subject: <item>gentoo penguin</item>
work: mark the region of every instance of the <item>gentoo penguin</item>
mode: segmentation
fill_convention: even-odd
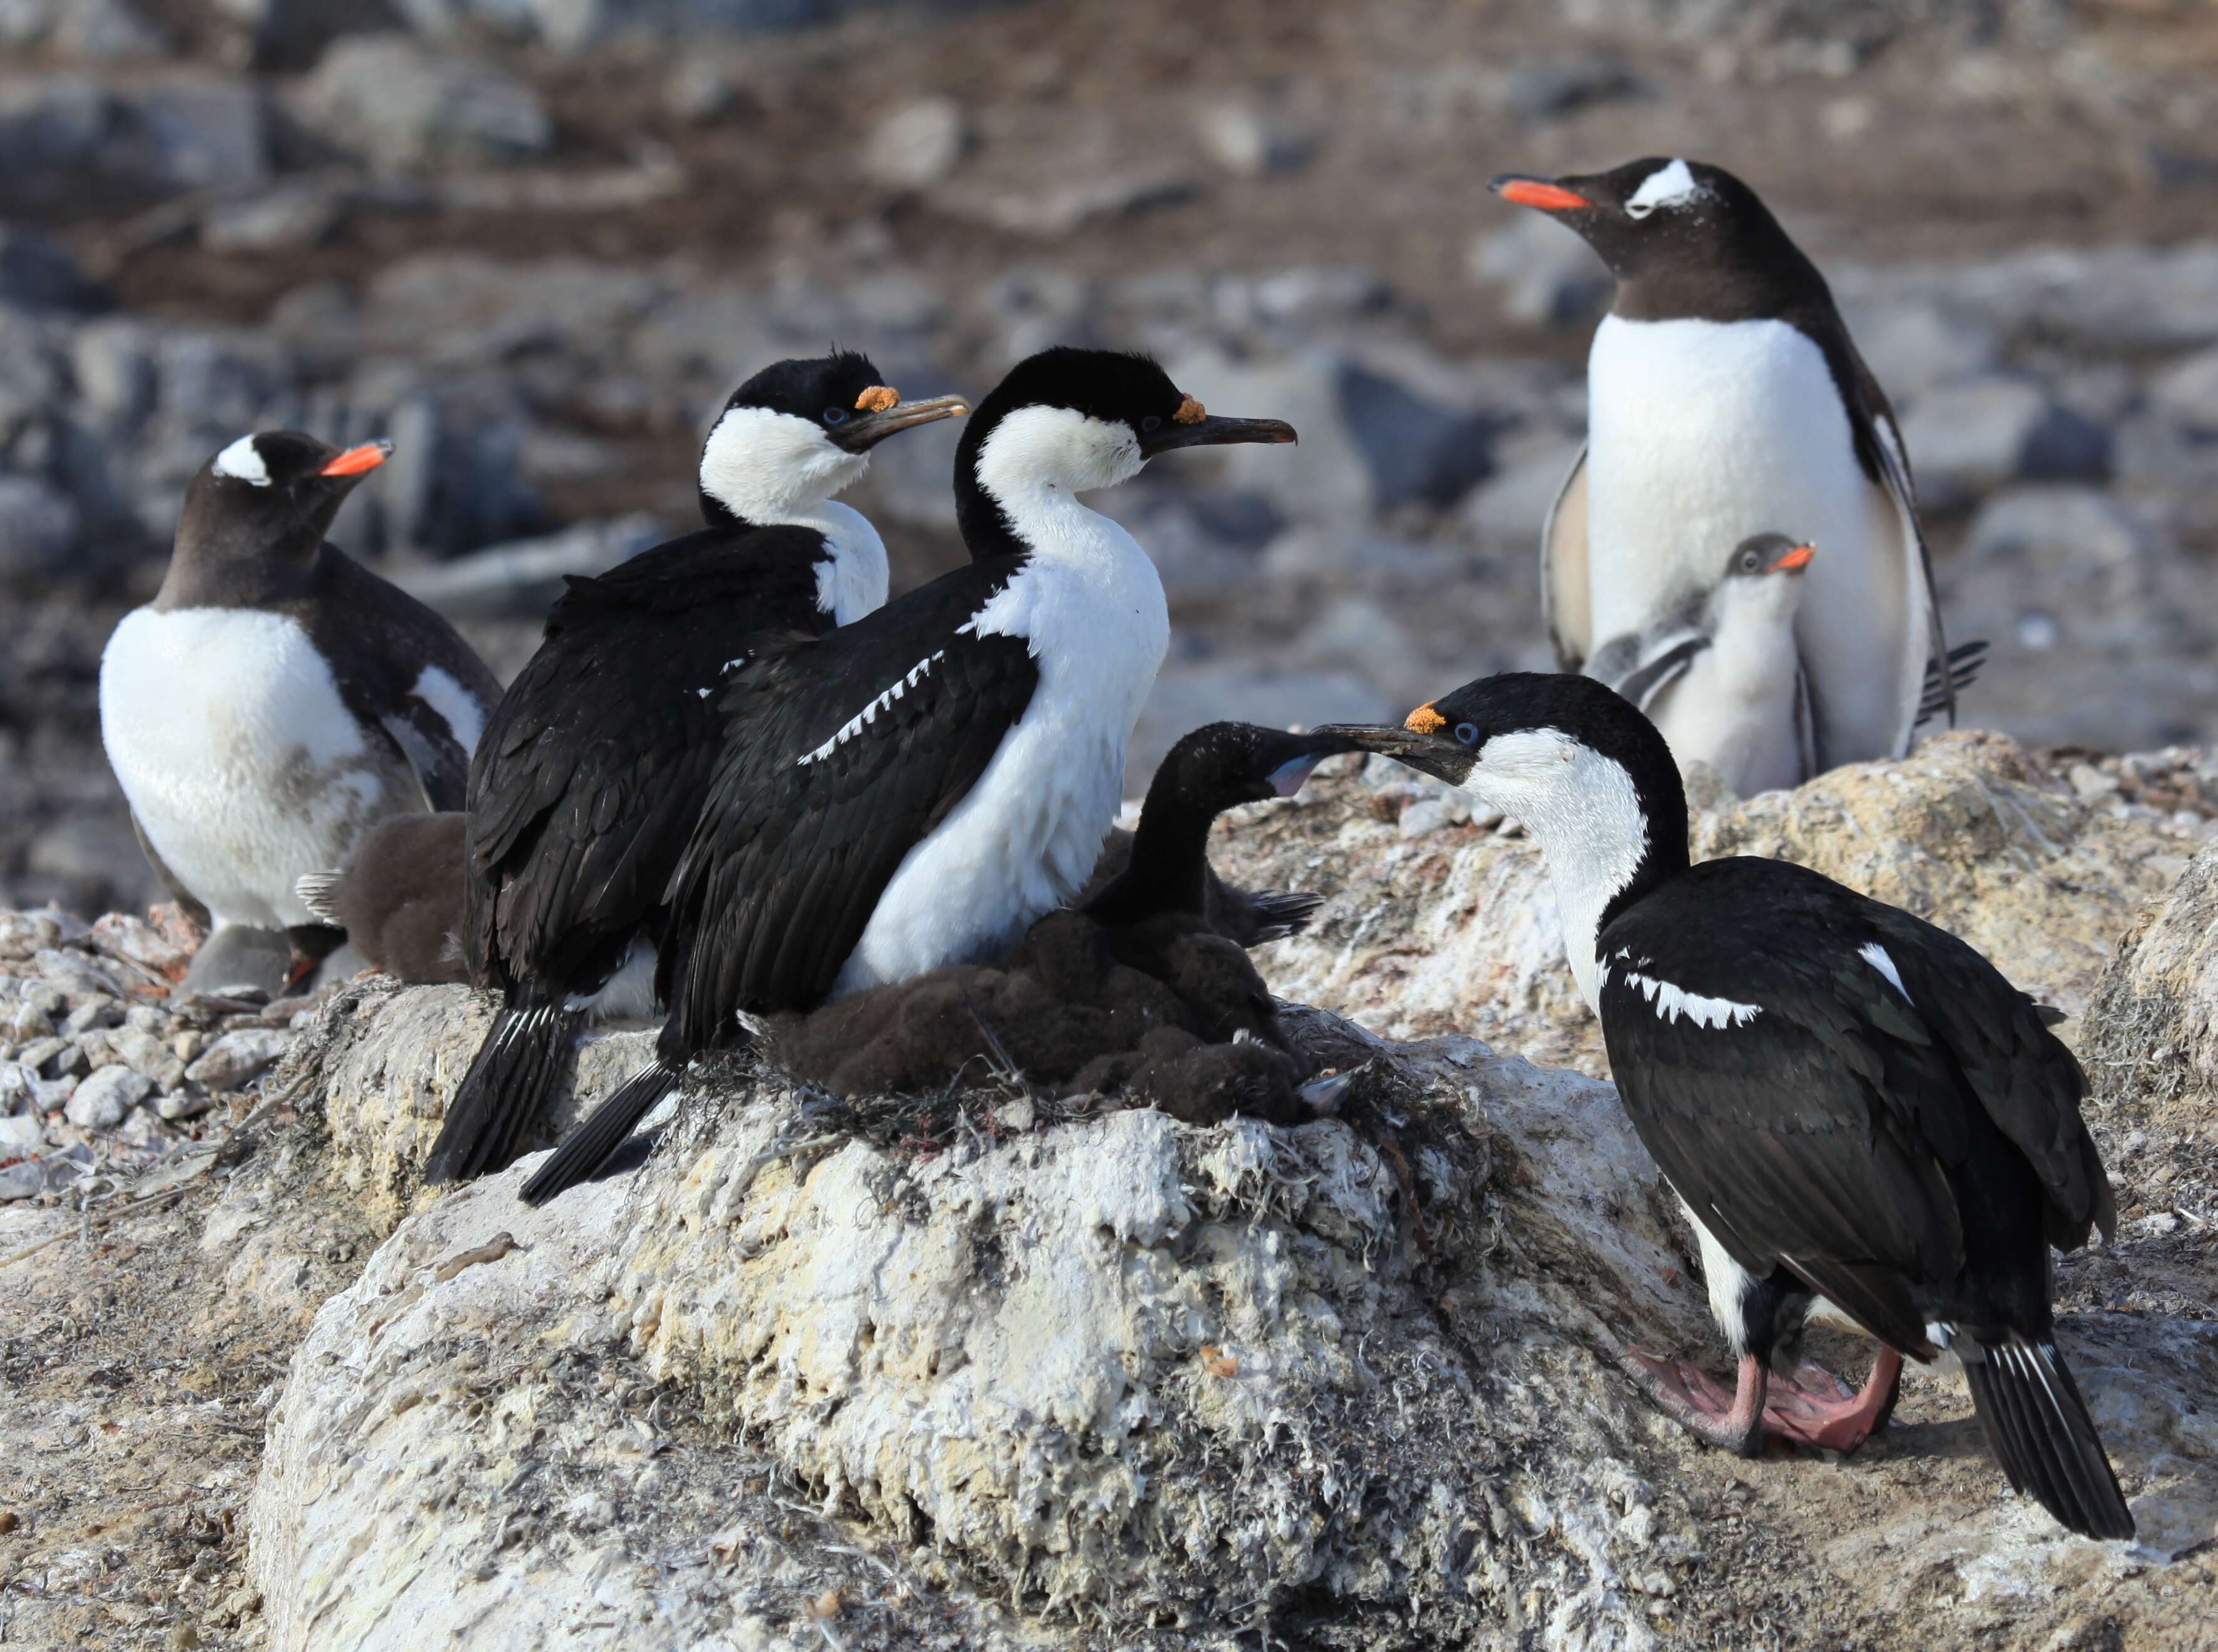
[[[153,602],[127,615],[105,647],[99,686],[103,743],[150,857],[166,882],[206,906],[217,930],[242,925],[290,931],[297,979],[338,941],[295,893],[300,875],[344,863],[368,827],[391,813],[462,807],[471,756],[499,688],[489,671],[444,621],[324,541],[340,501],[391,452],[384,441],[339,449],[294,431],[242,436],[206,462],[187,488],[168,572]]]
[[[1608,638],[1642,633],[1713,583],[1718,548],[1783,525],[1825,548],[1794,630],[1811,686],[1819,768],[1906,752],[1930,661],[1947,654],[1906,455],[1887,399],[1856,349],[1822,276],[1748,186],[1719,167],[1651,158],[1598,174],[1549,180],[1505,175],[1490,184],[1505,200],[1551,213],[1584,237],[1617,278],[1615,301],[1595,336],[1589,362],[1589,436],[1543,532],[1542,581],[1547,621],[1559,664],[1575,671]],[[1942,684],[1953,718],[1953,684]]]
[[[1712,1311],[1738,1358],[1738,1387],[1728,1395],[1691,1367],[1629,1351],[1626,1368],[1670,1412],[1705,1440],[1753,1455],[1767,1431],[1842,1451],[1853,1449],[1890,1411],[1902,1358],[1960,1360],[1992,1448],[2011,1482],[2075,1532],[2125,1538],[2135,1529],[2085,1403],[2054,1338],[2049,1252],[2114,1229],[2114,1196],[2080,1114],[2087,1080],[2038,1006],[1973,949],[1943,931],[1796,864],[1749,857],[1689,864],[1684,794],[1670,750],[1651,723],[1606,685],[1577,676],[1510,674],[1478,681],[1412,713],[1403,729],[1337,730],[1459,787],[1526,826],[1547,855],[1574,977],[1599,1018],[1623,1105],[1698,1230]],[[1884,1345],[1868,1382],[1855,1396],[1813,1365],[1773,1384],[1773,1358],[1790,1360],[1806,1317],[1815,1310],[1861,1328]]]
[[[295,886],[301,899],[320,921],[342,930],[369,966],[411,984],[457,984],[468,981],[459,938],[463,907],[463,857],[467,816],[461,811],[389,815],[364,834],[345,869],[303,875]]]
[[[1164,591],[1149,556],[1119,524],[1080,504],[1075,495],[1129,480],[1160,453],[1216,443],[1292,442],[1294,430],[1279,421],[1211,417],[1144,356],[1057,347],[1022,361],[976,408],[957,449],[954,480],[959,523],[973,560],[848,627],[764,648],[732,676],[719,708],[724,728],[710,795],[668,891],[671,915],[656,985],[671,1010],[654,1062],[575,1130],[523,1191],[539,1203],[591,1173],[678,1080],[691,1057],[739,1036],[738,1013],[791,1009],[997,954],[1083,885],[1118,808],[1129,736],[1169,640]]]
[[[589,1016],[645,1015],[664,890],[702,802],[721,731],[715,694],[758,631],[821,632],[871,611],[885,600],[889,576],[883,543],[866,517],[830,498],[864,475],[872,448],[892,434],[968,411],[959,396],[902,402],[865,356],[840,352],[772,364],[738,387],[704,442],[697,476],[705,528],[650,550],[594,579],[572,579],[548,616],[542,643],[496,708],[470,782],[462,941],[473,981],[503,992],[504,1007],[453,1098],[425,1172],[436,1183],[505,1166],[567,1067],[573,1038]]]
[[[1304,930],[1323,897],[1314,894],[1242,890],[1223,882],[1206,859],[1207,836],[1217,814],[1242,804],[1293,795],[1325,758],[1358,749],[1344,738],[1288,733],[1239,722],[1218,722],[1192,731],[1175,744],[1156,769],[1120,866],[1079,903],[1081,910],[1112,928],[1137,925],[1163,915],[1202,921],[1212,931],[1248,949]]]
[[[1654,721],[1682,766],[1705,761],[1737,796],[1795,786],[1816,773],[1808,687],[1794,634],[1813,548],[1776,533],[1750,536],[1734,549],[1713,588],[1689,597],[1641,634],[1612,639],[1586,663],[1585,674],[1610,685]]]

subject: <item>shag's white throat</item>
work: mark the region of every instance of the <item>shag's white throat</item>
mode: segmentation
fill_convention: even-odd
[[[1560,730],[1537,727],[1496,735],[1487,741],[1461,784],[1490,807],[1523,824],[1545,852],[1556,894],[1568,962],[1583,994],[1599,1014],[1601,975],[1596,942],[1602,913],[1615,897],[1632,883],[1648,851],[1649,824],[1633,778],[1622,764]]]
[[[270,486],[271,479],[252,434],[237,439],[216,455],[211,467],[214,473],[262,488]]]
[[[721,417],[705,442],[698,474],[702,490],[743,520],[755,526],[794,525],[819,532],[831,554],[818,567],[817,607],[844,625],[883,604],[889,579],[884,543],[866,517],[831,498],[858,480],[868,468],[868,455],[841,449],[814,421],[760,407],[731,407]]]

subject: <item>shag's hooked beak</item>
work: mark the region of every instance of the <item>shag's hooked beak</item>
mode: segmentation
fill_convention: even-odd
[[[878,410],[860,411],[827,432],[832,442],[851,453],[864,453],[887,437],[910,428],[970,412],[970,399],[958,394],[939,397],[899,401]]]
[[[1231,418],[1206,415],[1189,422],[1172,421],[1139,436],[1142,456],[1148,460],[1167,451],[1199,446],[1245,443],[1291,443],[1298,441],[1293,427],[1279,420]]]
[[[1815,546],[1808,544],[1799,544],[1782,554],[1771,566],[1770,571],[1775,572],[1800,573],[1809,565],[1816,553]]]
[[[1475,752],[1448,734],[1408,727],[1325,725],[1314,731],[1318,735],[1345,739],[1354,749],[1379,752],[1453,785],[1459,785],[1473,763]]]
[[[324,478],[350,478],[362,475],[381,466],[393,453],[393,444],[389,440],[380,439],[345,449],[328,461],[318,473]]]
[[[1594,201],[1551,180],[1523,175],[1504,174],[1490,179],[1488,188],[1503,199],[1515,204],[1546,212],[1564,212],[1593,207]]]

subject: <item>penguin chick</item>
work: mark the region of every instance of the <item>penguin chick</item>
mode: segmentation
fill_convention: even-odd
[[[463,984],[468,980],[458,938],[463,905],[463,857],[467,814],[459,811],[390,816],[372,827],[344,870],[304,875],[296,887],[302,901],[324,921],[345,930],[348,940],[371,967],[411,984]]]

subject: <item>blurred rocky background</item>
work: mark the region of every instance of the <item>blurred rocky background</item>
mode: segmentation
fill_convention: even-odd
[[[1168,465],[1106,501],[1158,558],[1175,616],[1174,647],[1134,757],[1137,776],[1179,731],[1216,715],[1282,723],[1383,714],[1484,671],[1540,664],[1534,535],[1583,428],[1584,346],[1607,285],[1574,237],[1486,195],[1492,171],[1589,170],[1649,152],[1714,159],[1755,183],[1835,281],[1864,350],[1899,407],[1936,539],[1952,634],[1994,643],[1965,720],[2039,744],[2118,752],[2209,740],[2218,722],[2218,26],[2203,0],[1387,0],[969,3],[944,0],[0,0],[0,905],[131,909],[153,895],[97,741],[96,660],[115,620],[158,585],[182,485],[210,452],[248,428],[294,424],[334,440],[390,435],[399,455],[340,520],[338,542],[455,616],[504,676],[520,664],[559,573],[596,568],[691,522],[697,438],[733,383],[772,356],[864,347],[906,393],[984,389],[1016,357],[1057,340],[1146,347],[1213,408],[1292,419],[1304,444]],[[897,590],[959,559],[945,480],[957,430],[947,425],[889,444],[859,498],[894,548]]]

